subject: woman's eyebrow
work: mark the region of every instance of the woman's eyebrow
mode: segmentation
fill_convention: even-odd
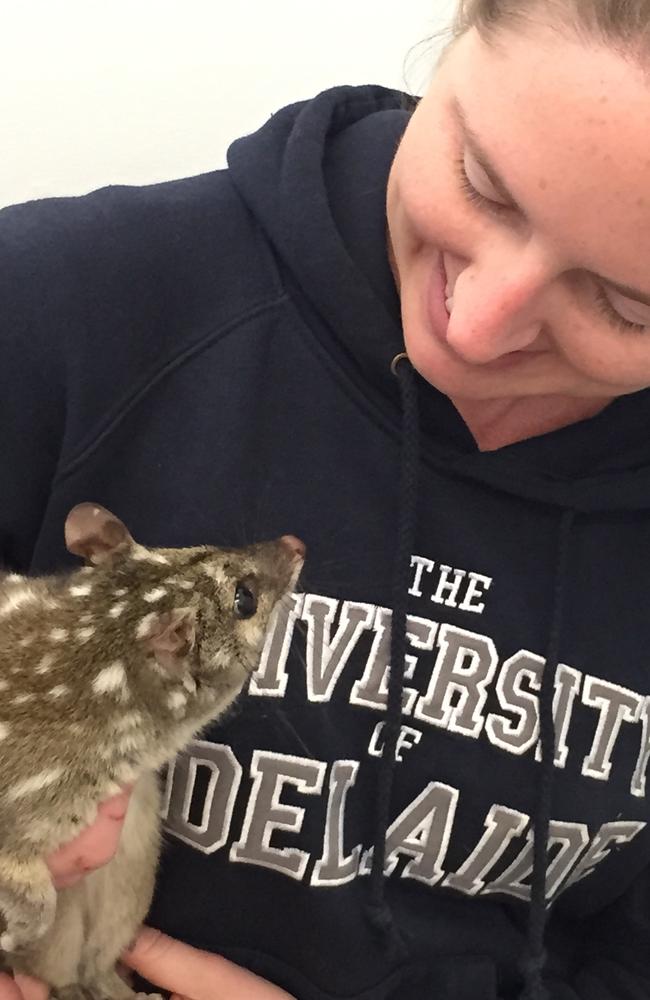
[[[452,100],[452,107],[458,119],[464,134],[465,141],[474,158],[485,173],[499,195],[521,214],[526,221],[530,222],[530,218],[511,193],[507,185],[485,151],[477,134],[468,121],[465,111],[456,96]],[[622,295],[645,305],[650,305],[650,292],[642,291],[617,282],[612,279],[586,269],[581,269],[598,281],[609,286]]]

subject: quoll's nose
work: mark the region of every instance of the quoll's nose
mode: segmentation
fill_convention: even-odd
[[[306,549],[305,545],[298,537],[291,535],[283,535],[280,540],[286,547],[290,549],[293,554],[301,559],[305,559]]]

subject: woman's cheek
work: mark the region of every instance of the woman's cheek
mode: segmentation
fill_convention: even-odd
[[[567,364],[585,380],[607,388],[614,396],[637,391],[650,385],[650,331],[647,340],[647,346],[638,341],[639,334],[629,334],[604,328],[596,316],[591,323],[577,310],[567,309],[554,334],[555,341]]]

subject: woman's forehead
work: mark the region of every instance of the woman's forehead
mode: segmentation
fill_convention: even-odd
[[[539,34],[508,34],[508,43],[497,51],[485,44],[474,29],[460,40],[439,70],[503,180],[526,212],[540,237],[552,240],[563,254],[576,258],[575,266],[587,268],[620,282],[650,291],[650,106],[650,89],[640,67],[604,47],[565,40],[540,28]]]

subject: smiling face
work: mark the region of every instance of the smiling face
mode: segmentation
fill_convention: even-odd
[[[450,397],[478,401],[549,397],[573,404],[577,419],[594,413],[613,398],[650,386],[650,89],[639,68],[607,48],[564,39],[540,27],[532,34],[504,34],[502,52],[488,46],[472,28],[449,51],[410,121],[394,161],[388,183],[387,208],[393,270],[400,293],[405,343],[411,362],[424,378]],[[445,278],[436,294],[436,277],[443,262],[451,317],[444,318]],[[438,301],[431,318],[429,295]]]

